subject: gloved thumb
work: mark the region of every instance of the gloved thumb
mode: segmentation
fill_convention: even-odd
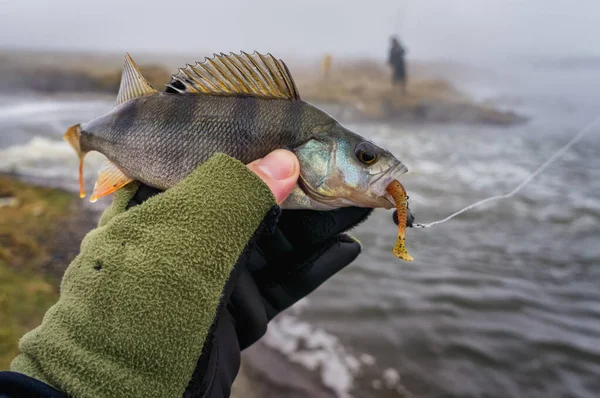
[[[278,204],[282,203],[289,195],[295,187],[299,174],[300,169],[297,157],[290,151],[281,149],[277,149],[266,156],[247,165],[247,167],[257,175],[269,187],[275,198]]]

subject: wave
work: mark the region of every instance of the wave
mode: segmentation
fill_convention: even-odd
[[[53,183],[65,188],[74,189],[78,179],[78,159],[72,148],[66,142],[40,137],[35,137],[23,145],[15,145],[0,150],[0,172],[35,177],[39,179],[54,179]],[[104,158],[101,154],[94,152],[86,156],[84,171],[85,183],[92,183],[96,177],[96,172],[85,172],[85,170],[98,170]]]
[[[289,360],[319,374],[324,385],[329,388],[340,398],[351,398],[350,392],[354,383],[354,378],[360,369],[361,362],[355,357],[348,353],[336,337],[299,319],[293,315],[283,314],[270,322],[263,341],[266,345],[280,352]],[[295,307],[296,314],[307,301],[300,301],[300,306]]]
[[[398,371],[392,368],[378,369],[375,357],[366,353],[356,353],[342,344],[338,337],[297,317],[309,304],[308,299],[303,299],[285,313],[271,321],[262,342],[269,347],[281,353],[290,361],[319,374],[322,384],[332,390],[338,398],[352,398],[352,391],[357,385],[357,378],[364,375],[369,368],[371,374],[375,373],[379,375],[371,381],[371,387],[376,390],[387,389],[410,395],[400,384],[400,376]]]
[[[61,112],[69,112],[69,113],[85,111],[94,111],[100,109],[106,109],[108,104],[104,101],[54,101],[43,102],[45,101],[27,102],[0,106],[0,120],[10,119],[13,118],[20,119],[27,116],[45,114],[55,115]]]

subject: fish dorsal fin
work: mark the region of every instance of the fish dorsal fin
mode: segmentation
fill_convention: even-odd
[[[158,92],[143,76],[139,68],[128,53],[126,53],[123,68],[120,86],[116,102],[116,106],[135,98],[158,93]]]
[[[271,54],[263,55],[256,52],[249,54],[242,52],[238,54],[215,54],[213,58],[206,58],[204,62],[180,68],[178,73],[172,75],[172,81],[166,86],[178,93],[222,95],[245,95],[264,98],[300,100],[297,88],[289,71],[284,62],[275,58]]]

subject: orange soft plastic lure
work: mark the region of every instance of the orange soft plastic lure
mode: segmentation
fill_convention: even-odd
[[[413,257],[407,252],[405,244],[405,237],[408,207],[406,191],[400,182],[395,180],[387,186],[386,190],[393,198],[397,207],[398,217],[398,235],[396,243],[392,253],[399,258],[406,261],[413,261]]]

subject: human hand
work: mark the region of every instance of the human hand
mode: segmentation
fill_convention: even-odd
[[[277,209],[265,218],[265,227],[260,237],[247,248],[247,254],[241,257],[231,278],[226,301],[213,326],[213,333],[208,338],[187,391],[189,397],[212,389],[227,391],[237,371],[240,359],[240,351],[257,341],[265,332],[268,324],[275,316],[307,295],[354,260],[360,254],[361,246],[356,240],[342,233],[366,219],[373,210],[366,208],[349,207],[331,211],[283,210]],[[277,203],[282,203],[293,189],[299,174],[299,168],[296,157],[290,151],[276,150],[265,157],[246,165],[269,187]],[[142,184],[129,202],[128,208],[138,205],[162,191]]]
[[[235,321],[237,337],[241,348],[246,348],[257,340],[265,333],[268,322],[278,314],[307,295],[354,260],[361,253],[361,246],[355,239],[343,233],[366,219],[373,210],[369,208],[350,207],[329,211],[297,210],[283,210],[272,230],[262,235],[251,249],[248,258],[241,267],[227,306]],[[285,150],[276,150],[265,157],[247,165],[270,189],[278,203],[282,203],[293,189],[299,174],[299,164],[294,154]],[[127,207],[138,205],[161,191],[145,185],[141,185]]]

